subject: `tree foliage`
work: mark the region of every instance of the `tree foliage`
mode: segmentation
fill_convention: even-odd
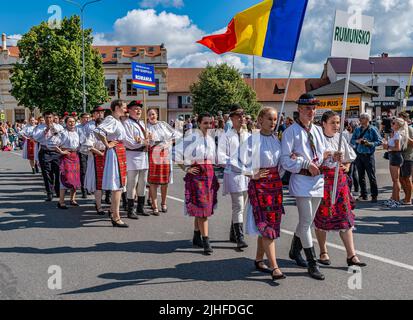
[[[198,82],[192,85],[190,89],[193,96],[194,113],[208,112],[216,116],[220,110],[224,113],[228,113],[230,105],[238,102],[248,114],[255,116],[262,106],[256,101],[256,94],[253,89],[246,84],[238,70],[225,63],[214,66],[208,65],[206,69],[200,74]]]
[[[21,60],[13,67],[11,79],[12,87],[11,94],[15,97],[19,104],[28,108],[32,111],[37,107],[42,111],[51,111],[59,113],[70,112],[83,112],[82,52],[82,32],[79,16],[74,16],[63,20],[60,28],[52,28],[45,22],[31,28],[18,43]],[[102,59],[98,51],[92,48],[93,39],[92,32],[89,28],[85,33],[85,60],[87,109],[90,110],[94,107],[108,100],[108,94],[106,90]]]

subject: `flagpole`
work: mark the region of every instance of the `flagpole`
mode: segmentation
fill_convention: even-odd
[[[289,90],[290,82],[292,74],[293,67],[294,65],[294,61],[292,61],[290,65],[289,75],[288,78],[284,95],[282,104],[277,123],[277,126],[275,132],[278,133],[280,125],[281,119],[281,117],[284,111],[285,107],[285,105]]]
[[[348,95],[350,80],[352,62],[352,58],[348,58],[347,67],[347,76],[345,84],[344,95],[341,118],[340,133],[338,149],[338,151],[342,151],[341,150],[343,139],[343,133],[344,129],[345,121],[347,106]],[[336,199],[338,179],[340,167],[340,163],[338,161],[337,163],[334,180],[333,189],[331,197],[332,201],[331,203],[333,206],[336,202]]]
[[[410,97],[410,90],[412,82],[413,72],[413,64],[412,66],[411,72],[410,76],[407,89],[406,91],[405,98],[408,101]],[[406,106],[404,106],[403,111],[406,111]]]

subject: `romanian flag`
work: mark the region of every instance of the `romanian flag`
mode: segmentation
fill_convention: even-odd
[[[207,36],[198,42],[218,54],[229,52],[259,56],[267,58],[285,61],[294,61],[307,6],[309,0],[265,0],[260,3],[236,15],[231,21],[225,34]]]

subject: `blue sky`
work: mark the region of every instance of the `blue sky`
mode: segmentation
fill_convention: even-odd
[[[252,58],[233,54],[218,56],[195,42],[202,37],[225,28],[235,14],[261,1],[259,0],[103,0],[86,9],[86,27],[94,29],[95,44],[120,45],[158,44],[165,43],[168,52],[169,64],[173,67],[203,67],[207,64],[226,62],[233,65],[243,72],[252,72]],[[373,34],[372,57],[386,51],[391,56],[413,56],[413,0],[310,0],[298,49],[293,77],[319,77],[330,52],[334,13],[336,9],[345,10],[360,10],[363,14],[375,17],[375,29]],[[63,0],[40,0],[36,1],[22,0],[20,1],[2,1],[2,10],[0,14],[0,33],[11,35],[21,35],[28,31],[31,26],[49,19],[48,8],[52,5],[60,5],[64,17],[78,13],[77,8]],[[288,73],[289,64],[259,57],[256,61],[256,70],[266,77],[285,77]]]

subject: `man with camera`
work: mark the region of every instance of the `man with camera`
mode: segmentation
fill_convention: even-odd
[[[356,161],[356,165],[359,177],[359,181],[361,192],[360,196],[357,200],[362,201],[367,201],[368,199],[366,179],[366,172],[369,179],[371,189],[372,203],[377,203],[378,189],[376,176],[375,157],[375,153],[376,147],[382,145],[382,139],[376,127],[370,125],[371,117],[369,114],[365,113],[360,115],[360,122],[361,126],[355,129],[354,133],[351,140],[351,144],[356,146],[355,150],[357,155]]]

